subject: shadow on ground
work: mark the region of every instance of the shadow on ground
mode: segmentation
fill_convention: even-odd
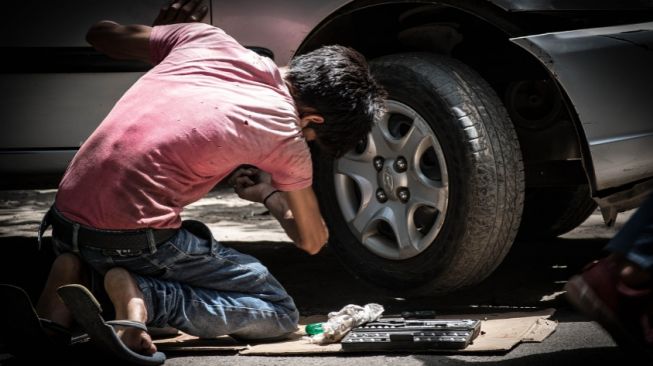
[[[325,314],[351,303],[362,305],[373,301],[384,305],[388,314],[411,310],[433,309],[440,313],[464,313],[515,311],[553,307],[559,310],[569,308],[561,293],[565,281],[591,260],[600,257],[607,239],[559,239],[537,242],[518,242],[501,266],[485,281],[477,286],[444,296],[427,296],[407,299],[397,298],[359,280],[341,265],[334,253],[327,249],[315,256],[311,256],[297,249],[289,243],[277,242],[229,242],[225,244],[259,258],[280,281],[294,298],[302,315]],[[10,283],[25,288],[35,303],[42,288],[54,256],[48,237],[42,249],[38,250],[35,238],[15,237],[1,237],[0,242],[0,283]],[[608,359],[617,360],[624,354],[611,348],[599,352],[578,350],[553,354],[540,354],[512,360],[500,360],[501,364],[520,364],[545,365],[551,360],[561,360]],[[99,363],[93,352],[82,352],[73,360],[65,361],[64,364],[88,364],[89,359],[99,365],[112,363]],[[560,322],[574,322],[583,317],[572,311],[566,311],[564,316],[554,317]],[[470,363],[469,359],[462,360],[438,358],[438,364],[455,365]],[[20,359],[0,360],[0,365],[22,365]],[[423,360],[425,365],[431,364],[433,358],[425,356]],[[421,355],[413,355],[417,360]]]
[[[225,244],[259,258],[284,285],[289,293],[294,297],[298,307],[303,315],[322,314],[339,309],[348,303],[361,304],[376,302],[384,305],[387,313],[409,310],[434,309],[444,312],[465,312],[486,311],[491,308],[510,310],[533,307],[541,308],[567,306],[561,295],[564,282],[591,260],[599,257],[607,239],[558,239],[546,241],[517,243],[499,268],[485,281],[477,286],[444,296],[430,296],[406,299],[393,296],[360,280],[342,266],[333,252],[327,249],[314,256],[308,255],[288,243],[278,242],[229,242]],[[35,302],[43,285],[54,257],[49,240],[45,241],[43,248],[39,252],[35,238],[13,237],[2,237],[0,241],[0,283],[10,283],[25,288]]]
[[[487,312],[489,308],[497,308],[496,311],[535,307],[541,308],[567,306],[562,294],[564,284],[568,278],[579,271],[588,262],[602,256],[602,249],[608,240],[602,239],[557,239],[544,242],[518,242],[500,267],[489,278],[479,285],[444,296],[428,296],[406,299],[393,296],[360,280],[341,265],[333,252],[326,250],[315,256],[309,256],[286,243],[228,243],[242,251],[257,257],[272,271],[294,298],[302,314],[308,315],[336,310],[349,303],[362,304],[376,302],[384,305],[387,313],[397,313],[408,310],[435,309],[441,312]]]

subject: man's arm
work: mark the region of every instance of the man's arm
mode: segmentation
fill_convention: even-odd
[[[253,168],[248,169],[240,169],[233,174],[229,182],[235,189],[239,197],[255,202],[261,202],[269,196],[265,203],[271,214],[277,219],[288,236],[301,249],[311,254],[317,254],[328,240],[328,231],[320,213],[316,197],[311,187],[296,191],[288,192],[279,191],[270,195],[275,190],[270,184],[270,178],[268,174]]]
[[[137,60],[149,63],[151,62],[149,40],[152,28],[146,25],[124,25],[108,20],[103,20],[93,25],[86,34],[86,41],[99,51],[115,59]],[[163,7],[152,25],[161,25],[179,23],[196,22],[200,21],[206,16],[208,9],[206,5],[201,6],[202,0],[174,0]]]
[[[149,63],[151,62],[149,46],[149,39],[152,28],[144,25],[122,25],[112,21],[105,20],[97,23],[90,28],[86,36],[86,40],[90,44],[97,50],[112,58],[118,59],[137,60]]]
[[[295,238],[291,237],[297,246],[310,254],[317,254],[326,243],[328,239],[328,231],[320,212],[316,197],[311,187],[300,190],[285,192],[280,192],[270,197],[266,202],[266,206],[279,222],[290,237],[291,232]]]

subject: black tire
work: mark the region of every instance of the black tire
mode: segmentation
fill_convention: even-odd
[[[582,224],[597,208],[597,203],[591,198],[589,185],[580,185],[573,187],[541,187],[527,188],[525,197],[524,210],[522,221],[518,234],[519,239],[528,240],[553,238],[568,232]]]
[[[363,203],[361,189],[343,199],[343,179],[350,180],[335,172],[340,161],[321,157],[315,159],[318,196],[331,233],[329,245],[348,268],[361,278],[393,292],[410,295],[444,293],[481,282],[499,265],[511,247],[519,226],[523,203],[524,183],[522,159],[516,134],[505,109],[493,90],[480,76],[465,65],[453,59],[426,53],[409,53],[386,56],[371,62],[372,71],[389,92],[389,104],[408,107],[416,112],[421,121],[425,121],[432,136],[439,144],[441,153],[448,177],[442,186],[447,188],[446,208],[434,215],[436,222],[440,216],[444,218],[440,224],[418,225],[416,213],[411,220],[430,235],[437,229],[437,236],[415,255],[399,259],[381,255],[368,243],[368,239],[359,240],[345,218],[343,205],[357,199]],[[387,233],[395,226],[379,224],[368,238],[387,236],[378,240],[391,241],[393,233]],[[413,163],[409,178],[426,174],[420,164]],[[371,146],[369,141],[357,151],[348,153],[355,157]],[[383,204],[395,208],[400,203],[390,200]],[[379,175],[379,186],[387,184]],[[374,139],[374,131],[367,139]]]

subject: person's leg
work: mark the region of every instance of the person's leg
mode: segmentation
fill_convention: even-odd
[[[635,287],[647,286],[652,288],[653,264],[653,196],[651,196],[643,206],[639,210],[636,214],[641,214],[644,224],[640,227],[639,234],[636,239],[631,250],[625,255],[629,263],[623,269],[621,273],[623,281]]]
[[[292,299],[281,285],[259,261],[254,258],[222,245],[213,239],[209,229],[200,222],[184,222],[184,227],[170,241],[158,246],[156,252],[130,257],[113,256],[107,257],[100,252],[82,248],[82,254],[89,264],[101,273],[107,272],[112,267],[121,267],[133,274],[144,296],[147,307],[148,326],[159,327],[171,326],[196,336],[207,337],[229,334],[234,334],[243,338],[268,338],[283,335],[295,330],[299,314]]]
[[[37,304],[37,313],[42,318],[48,319],[65,327],[70,327],[73,318],[65,305],[60,299],[56,293],[57,288],[63,285],[75,283],[85,284],[87,281],[84,274],[83,265],[80,259],[77,255],[70,253],[65,253],[58,256],[53,263],[43,291],[41,294]]]
[[[129,320],[146,323],[148,318],[145,301],[136,281],[130,273],[124,269],[116,267],[110,270],[106,273],[104,282],[107,293],[114,306],[116,319],[121,320]],[[131,328],[118,329],[117,333],[125,345],[134,351],[143,354],[149,355],[156,353],[156,348],[152,341],[151,337],[144,330],[129,327]]]
[[[650,287],[652,278],[653,266],[653,195],[642,204],[619,232],[610,240],[606,246],[606,250],[611,253],[605,260],[614,264],[617,268],[621,280],[627,285],[634,288]]]
[[[191,286],[174,281],[168,281],[135,275],[134,277],[143,293],[148,309],[148,325],[158,327],[169,325],[186,333],[203,338],[211,338],[223,335],[233,335],[239,338],[250,340],[280,338],[292,332],[297,329],[298,314],[290,297],[286,303],[273,303],[262,299],[255,294],[221,291]]]
[[[607,244],[606,249],[611,253],[607,257],[589,264],[582,273],[571,278],[566,285],[567,297],[574,306],[607,329],[618,343],[653,352],[653,289],[650,270],[653,266],[653,197],[650,197],[627,222],[617,235]]]

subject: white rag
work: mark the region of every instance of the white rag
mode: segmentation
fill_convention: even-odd
[[[317,344],[326,344],[340,341],[352,328],[368,322],[377,320],[381,316],[384,311],[383,306],[375,303],[372,303],[362,306],[351,304],[347,305],[337,312],[330,312],[328,315],[328,320],[322,324],[323,332],[309,337],[309,342]]]

